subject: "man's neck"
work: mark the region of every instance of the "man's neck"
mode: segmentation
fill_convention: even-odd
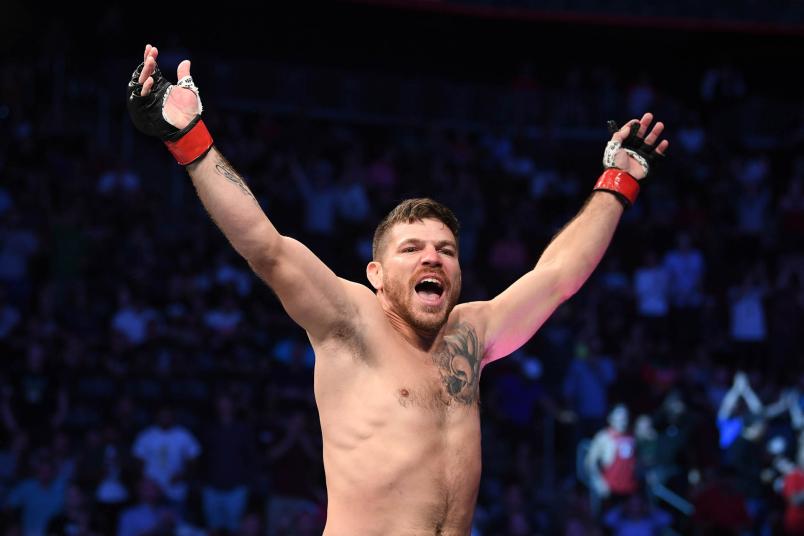
[[[384,300],[380,299],[381,306],[391,326],[412,346],[418,350],[425,352],[430,352],[441,333],[442,329],[432,332],[418,329],[413,326],[394,310],[392,306]]]

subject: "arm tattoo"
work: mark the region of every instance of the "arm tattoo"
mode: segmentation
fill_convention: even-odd
[[[242,192],[252,198],[257,203],[256,199],[242,178],[237,173],[232,166],[223,156],[219,155],[216,159],[215,166],[216,172],[240,188]]]
[[[466,405],[474,404],[478,399],[479,391],[478,387],[481,358],[481,352],[476,333],[473,327],[466,323],[459,323],[452,327],[448,327],[440,347],[433,355],[433,359],[438,367],[443,381],[449,395],[454,399]]]

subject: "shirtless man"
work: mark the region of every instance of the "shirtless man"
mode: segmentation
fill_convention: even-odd
[[[666,151],[668,141],[656,142],[664,127],[647,114],[615,132],[604,156],[605,170],[594,192],[579,214],[552,240],[535,267],[493,300],[457,305],[462,280],[458,258],[457,221],[449,209],[428,199],[402,202],[378,227],[374,241],[374,257],[365,270],[374,292],[364,285],[340,279],[304,245],[279,233],[263,211],[242,178],[217,149],[201,118],[201,103],[186,59],[178,65],[178,84],[172,87],[156,68],[157,49],[149,45],[129,84],[128,106],[135,125],[145,133],[160,137],[188,172],[206,210],[236,250],[277,295],[288,314],[306,331],[315,352],[314,390],[322,427],[324,464],[328,494],[326,535],[469,535],[481,471],[478,387],[482,367],[524,345],[557,307],[577,291],[600,262],[626,205],[633,199],[653,157]]]

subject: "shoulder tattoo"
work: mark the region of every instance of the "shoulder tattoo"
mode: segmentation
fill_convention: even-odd
[[[433,359],[438,367],[445,387],[450,397],[464,404],[469,405],[477,402],[479,395],[479,379],[482,354],[475,329],[469,324],[461,322],[448,327],[442,341],[437,349],[433,354]]]

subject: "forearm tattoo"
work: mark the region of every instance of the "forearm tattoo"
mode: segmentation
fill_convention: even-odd
[[[481,350],[475,330],[471,325],[464,323],[459,323],[448,328],[439,349],[433,354],[433,358],[439,369],[445,387],[450,397],[466,405],[470,405],[478,401],[479,391],[479,377],[481,358]]]
[[[252,198],[256,204],[257,200],[244,181],[237,173],[229,162],[222,156],[219,155],[216,157],[215,168],[216,172],[221,175],[234,184],[245,194]]]

